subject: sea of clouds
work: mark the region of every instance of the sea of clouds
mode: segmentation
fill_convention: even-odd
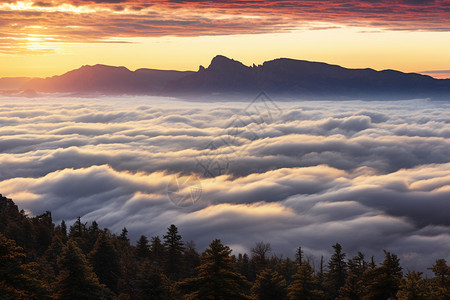
[[[192,102],[152,97],[42,98],[31,99],[2,97],[0,103],[0,193],[12,199],[30,214],[36,215],[50,209],[56,222],[63,219],[70,224],[80,215],[85,222],[95,221],[117,233],[126,226],[133,240],[144,234],[148,236],[163,235],[170,224],[177,224],[185,241],[194,240],[201,252],[214,238],[219,238],[237,252],[248,251],[257,241],[271,242],[274,254],[292,256],[299,245],[312,260],[330,256],[332,243],[340,242],[350,257],[360,250],[380,262],[383,258],[383,249],[397,253],[405,267],[423,270],[439,258],[450,259],[450,102],[415,100],[390,102],[386,101],[305,101],[283,102],[266,98],[250,99],[239,102]]]

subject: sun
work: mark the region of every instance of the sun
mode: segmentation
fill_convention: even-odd
[[[16,38],[17,45],[20,45],[25,51],[29,51],[30,53],[34,53],[53,52],[55,48],[51,46],[55,44],[53,43],[58,41],[58,37],[54,35],[34,34],[27,34]],[[42,26],[34,26],[33,25],[34,29],[39,29],[37,28]]]

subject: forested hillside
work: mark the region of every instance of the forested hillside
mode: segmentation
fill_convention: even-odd
[[[78,218],[74,224],[66,225],[64,221],[55,226],[49,211],[34,217],[29,217],[15,205],[13,201],[0,195],[0,299],[450,299],[450,270],[444,259],[437,259],[430,269],[435,275],[431,278],[425,278],[421,272],[403,270],[398,257],[393,253],[385,251],[384,261],[379,265],[362,253],[348,258],[340,244],[332,245],[334,253],[328,262],[322,259],[319,266],[313,267],[304,255],[300,244],[295,258],[284,258],[272,255],[270,244],[262,242],[256,244],[249,254],[232,255],[232,249],[215,239],[203,253],[199,253],[193,241],[184,241],[175,225],[170,225],[165,235],[151,237],[141,236],[135,245],[131,245],[126,227],[118,235],[100,227],[95,221],[89,224]]]

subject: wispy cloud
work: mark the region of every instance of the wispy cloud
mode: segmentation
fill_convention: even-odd
[[[131,37],[188,36],[251,34],[285,32],[295,29],[321,29],[350,26],[396,30],[446,31],[450,30],[450,24],[447,17],[450,11],[448,0],[436,1],[299,1],[123,1],[119,0],[77,1],[25,1],[0,1],[0,28],[4,38],[0,40],[0,52],[5,53],[51,51],[51,47],[37,45],[59,42],[65,43],[78,42],[99,42],[124,41]]]

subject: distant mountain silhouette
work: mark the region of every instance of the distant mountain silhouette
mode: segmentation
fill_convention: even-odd
[[[24,84],[30,80],[30,78],[24,77],[6,77],[4,78],[0,78],[0,90],[13,90],[20,89]]]
[[[350,69],[324,63],[282,58],[269,61],[257,66],[248,67],[238,62],[223,56],[216,56],[208,68],[202,68],[197,72],[182,78],[170,84],[168,90],[175,91],[179,93],[195,93],[199,94],[206,93],[255,93],[259,91],[265,91],[275,95],[296,96],[302,96],[316,98],[364,98],[389,97],[393,98],[444,97],[450,97],[450,80],[435,79],[429,76],[412,73],[404,73],[392,70],[376,71],[372,69]]]
[[[450,98],[450,79],[436,79],[429,76],[412,73],[404,73],[392,70],[376,71],[372,69],[350,69],[324,63],[281,58],[265,62],[261,65],[246,66],[240,62],[218,55],[212,59],[211,64],[206,68],[201,66],[197,72],[187,72],[146,69],[139,69],[133,72],[124,67],[115,67],[103,65],[85,66],[58,76],[42,79],[15,80],[14,84],[21,83],[20,90],[44,92],[55,92],[85,94],[97,93],[110,95],[121,94],[136,94],[195,97],[202,96],[231,96],[254,95],[260,91],[264,91],[270,94],[291,97],[301,97],[315,99],[376,99],[384,97],[395,99],[424,98]],[[2,82],[0,78],[0,88]]]
[[[24,89],[32,89],[40,92],[85,93],[122,94],[147,94],[160,93],[168,83],[183,77],[193,72],[172,71],[148,69],[139,69],[133,72],[124,67],[117,67],[102,65],[95,65],[93,66],[84,66],[78,69],[70,71],[62,75],[43,79],[32,79],[21,87]]]

